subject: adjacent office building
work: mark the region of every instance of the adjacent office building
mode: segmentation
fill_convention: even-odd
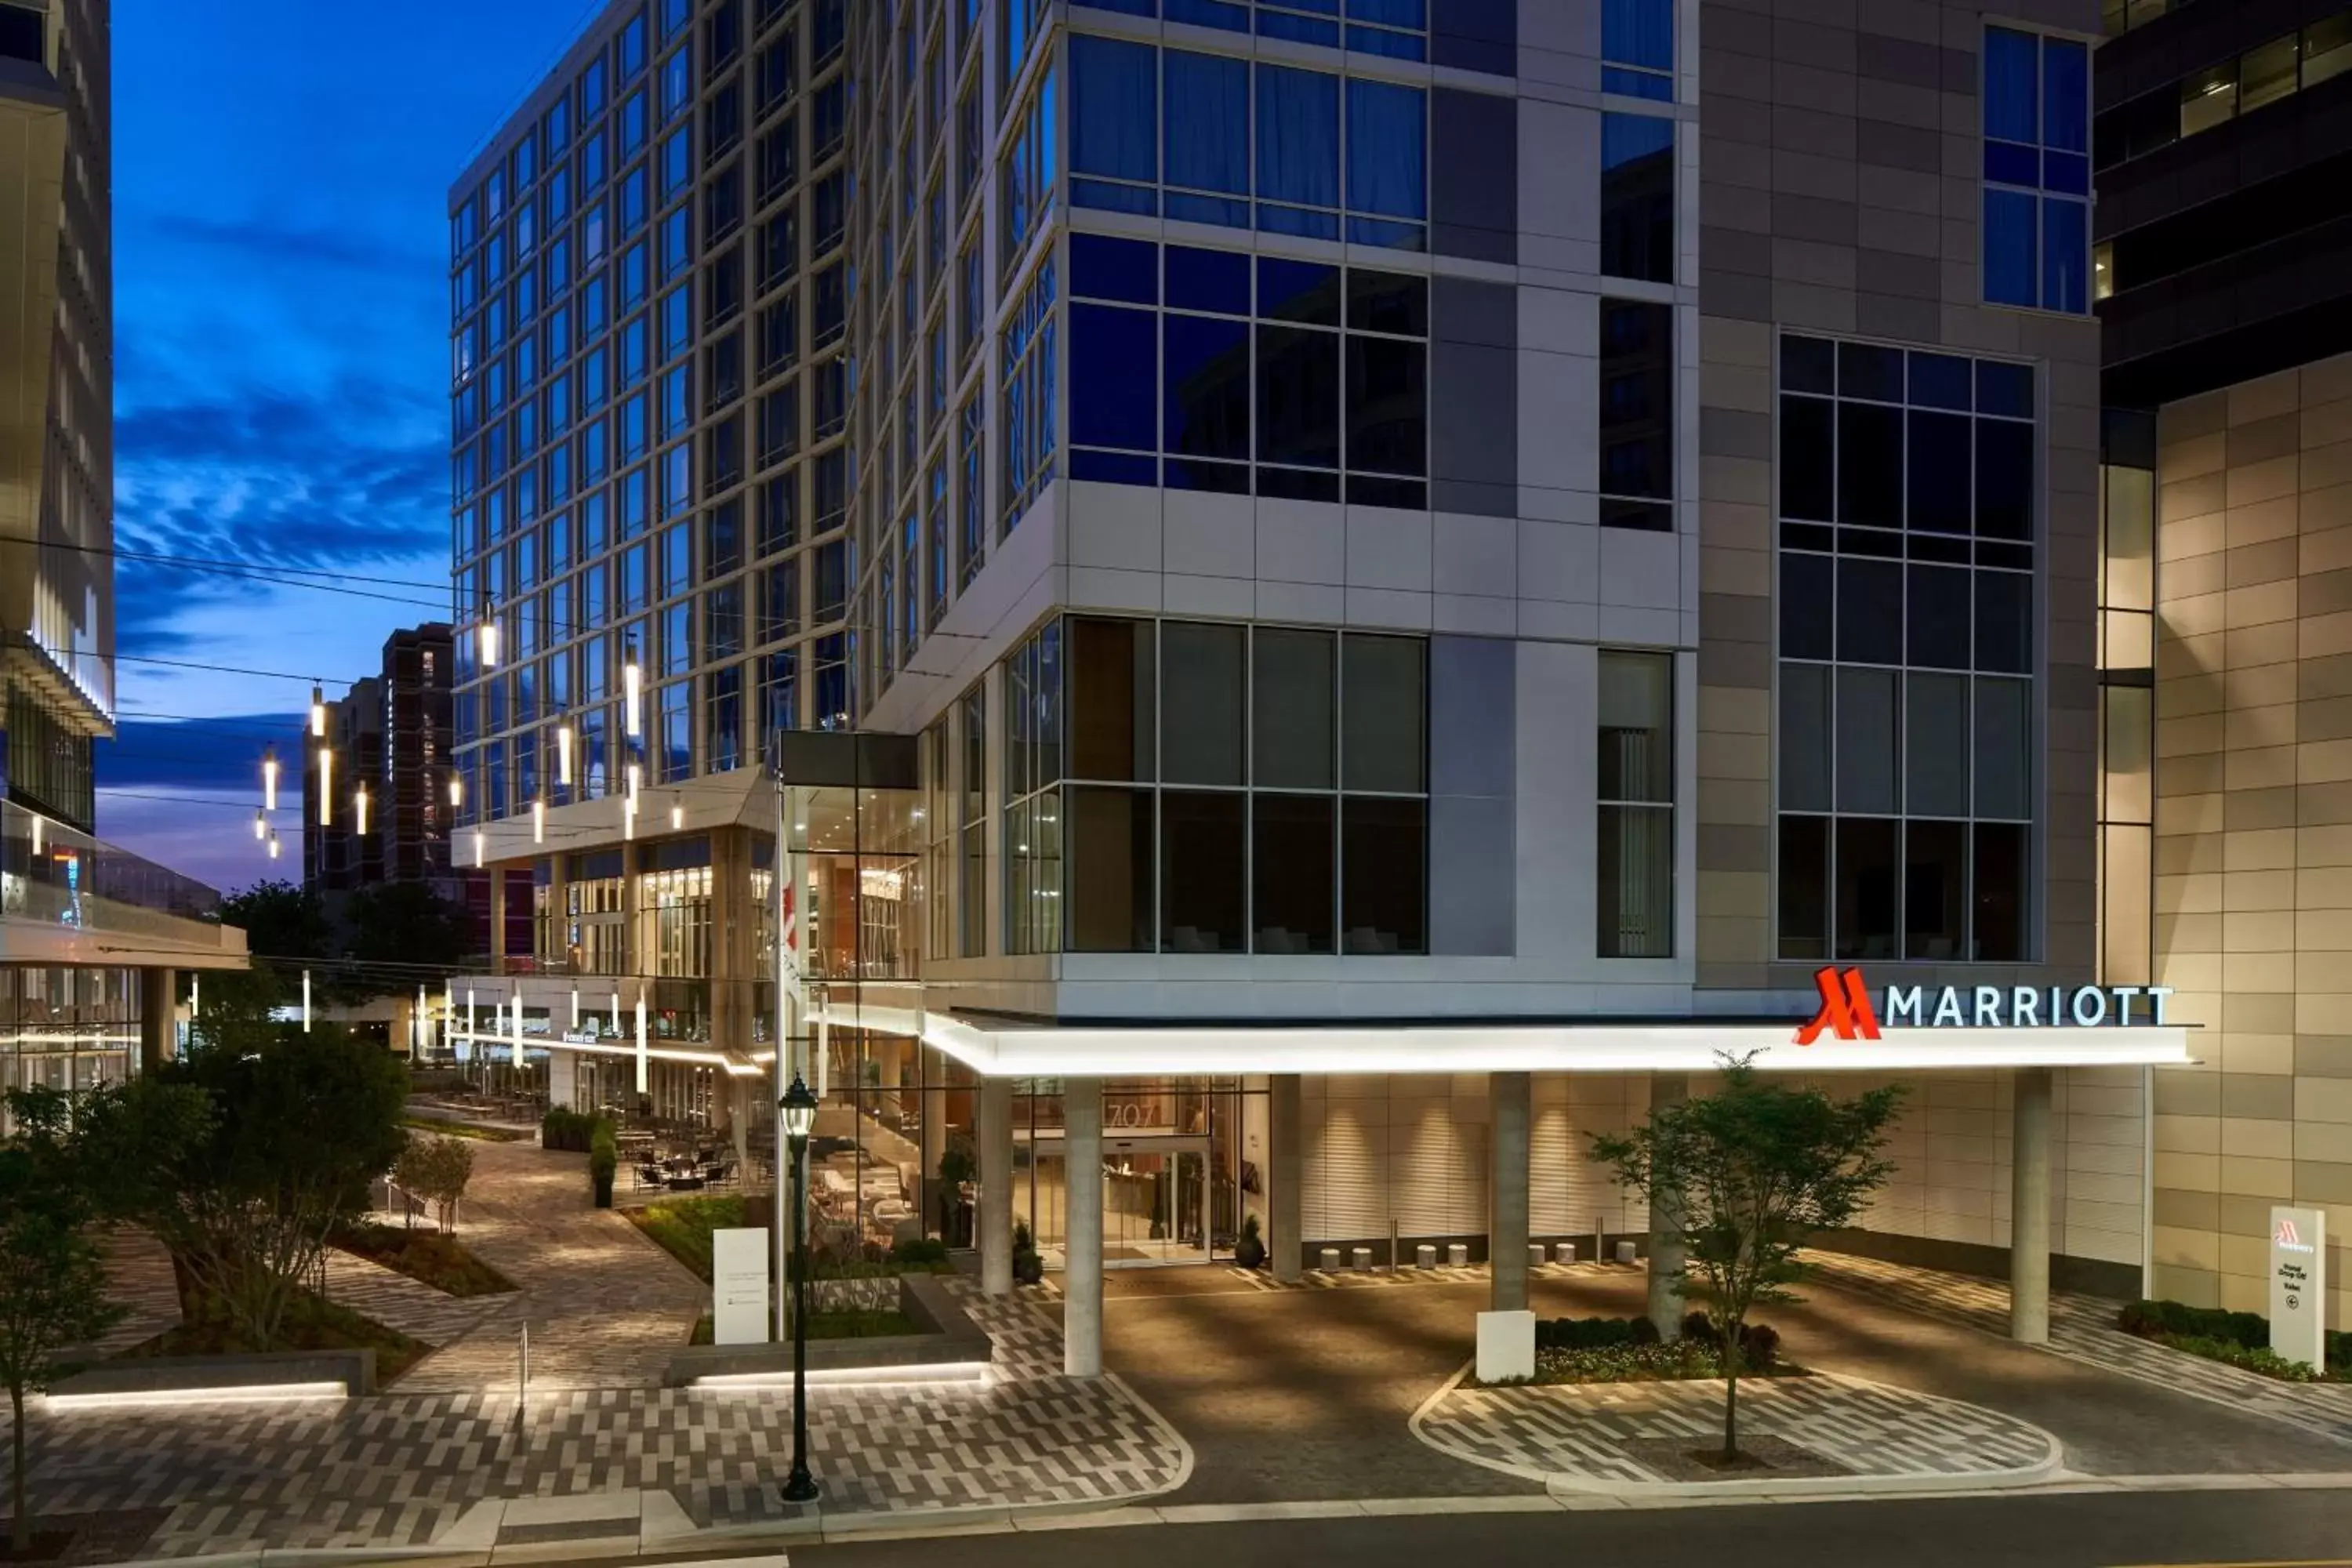
[[[214,891],[95,838],[91,742],[110,735],[114,720],[110,11],[104,1],[0,0],[0,207],[15,220],[0,239],[0,1067],[6,1087],[89,1088],[168,1047],[177,967],[242,967],[243,935],[207,920],[218,904]]]
[[[991,1284],[1016,1214],[1069,1273],[1073,1370],[1092,1370],[1098,1264],[1217,1257],[1255,1219],[1282,1270],[1425,1245],[1493,1258],[1498,1305],[1522,1299],[1528,1248],[1641,1235],[1649,1220],[1584,1153],[1737,1047],[1783,1068],[1903,1074],[1913,1085],[1893,1183],[1853,1246],[1994,1269],[2062,1280],[2137,1293],[2148,1263],[2148,1079],[2189,1052],[2149,969],[2147,880],[2115,889],[2101,868],[2150,844],[2147,764],[2111,763],[2098,739],[2113,689],[2148,689],[2152,655],[2110,671],[2100,628],[2154,615],[2109,561],[2093,264],[2091,0],[1759,10],[1722,0],[1126,0],[836,5],[615,3],[452,190],[459,661],[459,754],[477,853],[531,871],[547,942],[579,974],[455,982],[520,1004],[560,1091],[598,1100],[616,1079],[714,1121],[747,1119],[772,1062],[777,797],[760,764],[782,760],[792,1055],[826,1094],[826,1217],[873,1240],[946,1221],[940,1156],[975,1151]],[[745,186],[772,132],[797,145],[803,188]],[[790,216],[805,238],[764,269],[765,235]],[[758,436],[772,406],[799,446],[773,456]]]
[[[2233,1309],[2268,1310],[2268,1213],[2274,1203],[2317,1206],[2352,1225],[2352,996],[2343,974],[2352,939],[2352,10],[2333,0],[2108,7],[2116,34],[2096,57],[2097,247],[2111,538],[2129,537],[2131,609],[2153,609],[2153,850],[2115,863],[2112,875],[2153,879],[2155,968],[2187,1017],[2203,1025],[2197,1070],[2158,1075],[2152,1124],[2152,1280],[2158,1294]],[[2148,694],[2132,692],[2130,719],[2111,709],[2109,745],[2149,751]],[[2107,644],[2150,664],[2147,616],[2110,616]]]

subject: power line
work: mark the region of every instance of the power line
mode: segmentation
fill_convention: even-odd
[[[112,656],[115,660],[270,679],[280,679],[320,685],[339,685],[348,688],[357,684],[356,680],[230,666],[205,662],[117,653]]]

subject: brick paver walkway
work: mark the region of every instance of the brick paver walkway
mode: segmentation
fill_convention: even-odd
[[[789,1517],[773,1489],[789,1462],[793,1412],[788,1390],[705,1391],[603,1388],[532,1394],[519,1434],[511,1393],[407,1394],[274,1406],[209,1406],[48,1412],[34,1425],[32,1485],[45,1512],[169,1507],[172,1517],[143,1548],[147,1555],[184,1555],[272,1548],[420,1546],[445,1535],[471,1504],[486,1500],[667,1490],[696,1526],[740,1524]],[[1063,1379],[1058,1333],[1026,1299],[986,1301],[965,1281],[950,1282],[997,1346],[991,1383],[813,1391],[810,1439],[825,1514],[893,1512],[945,1506],[1082,1505],[1139,1500],[1174,1486],[1191,1462],[1183,1443],[1116,1382]]]
[[[2126,1333],[2114,1326],[2117,1304],[2099,1299],[2053,1291],[2048,1352],[2132,1378],[2259,1415],[2323,1436],[2352,1443],[2352,1384],[2287,1383],[2198,1357]],[[2010,1296],[2006,1284],[1843,1254],[1815,1252],[1807,1255],[1824,1280],[1941,1319],[2003,1337],[2009,1332]]]
[[[1650,1439],[1686,1440],[1696,1448],[1710,1447],[1721,1440],[1724,1387],[1719,1379],[1692,1382],[1476,1388],[1452,1386],[1415,1417],[1414,1432],[1439,1451],[1496,1469],[1585,1490],[1675,1484],[1644,1458],[1640,1445]],[[1778,1437],[1829,1462],[1855,1480],[1933,1482],[1961,1478],[1979,1485],[2042,1479],[2060,1459],[2057,1442],[2039,1428],[1995,1412],[1903,1390],[1825,1375],[1741,1381],[1739,1422],[1742,1437]],[[1771,1480],[1768,1471],[1726,1479]]]
[[[178,1326],[182,1317],[175,1276],[170,1254],[154,1236],[147,1231],[124,1228],[110,1232],[101,1243],[111,1300],[131,1309],[121,1322],[92,1344],[94,1349],[106,1355],[115,1354]]]

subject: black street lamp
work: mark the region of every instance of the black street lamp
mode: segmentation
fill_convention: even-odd
[[[805,1184],[805,1152],[818,1107],[818,1100],[797,1073],[779,1106],[787,1142],[793,1179],[793,1248],[791,1256],[793,1298],[793,1448],[792,1470],[781,1495],[787,1503],[803,1503],[816,1500],[820,1491],[807,1467],[805,1353],[806,1328]]]

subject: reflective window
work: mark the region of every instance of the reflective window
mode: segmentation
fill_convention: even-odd
[[[1986,302],[2084,314],[2091,305],[2088,197],[2090,194],[2089,59],[2087,45],[1992,26],[1984,34],[1982,285]]]

